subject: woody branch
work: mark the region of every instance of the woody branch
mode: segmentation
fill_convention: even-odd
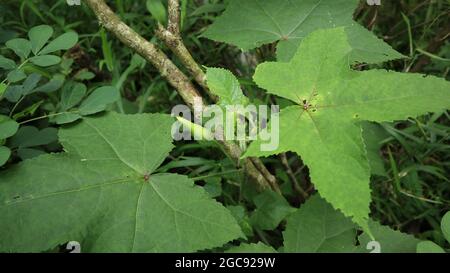
[[[102,26],[113,34],[128,47],[140,55],[153,65],[167,80],[177,91],[186,103],[192,108],[195,102],[200,102],[203,106],[203,98],[189,79],[156,45],[146,40],[127,25],[111,10],[104,0],[86,0],[87,4],[94,13]],[[161,24],[156,31],[157,35],[171,50],[180,60],[197,82],[201,86],[208,92],[213,100],[217,99],[207,88],[205,75],[183,43],[179,33],[179,4],[178,0],[169,0],[169,22],[167,30]],[[263,163],[257,158],[245,158],[243,164],[246,172],[252,181],[256,182],[257,186],[260,190],[270,188],[276,192],[280,192],[276,179],[265,167]],[[229,141],[220,141],[222,148],[238,166],[240,164],[242,152],[236,143]]]

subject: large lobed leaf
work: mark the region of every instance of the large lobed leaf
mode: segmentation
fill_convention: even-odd
[[[0,252],[32,252],[46,250],[65,242],[75,240],[80,242],[84,252],[187,252],[216,247],[243,235],[232,215],[220,204],[208,197],[204,190],[194,185],[193,181],[182,175],[154,172],[167,156],[173,147],[169,130],[174,120],[168,116],[159,114],[123,115],[112,113],[102,117],[86,118],[78,125],[60,130],[59,136],[66,152],[46,155],[25,161],[1,174],[0,191],[0,213],[2,217],[0,224]]]
[[[297,104],[286,108],[280,112],[280,146],[274,151],[261,152],[259,148],[262,142],[258,140],[251,144],[244,156],[266,156],[292,150],[300,155],[309,168],[312,181],[323,197],[368,232],[368,219],[370,199],[369,177],[370,173],[361,133],[360,120],[380,122],[404,119],[417,116],[432,111],[439,111],[450,107],[450,83],[436,77],[376,70],[358,72],[350,69],[349,56],[352,50],[347,40],[345,28],[336,28],[316,31],[308,36],[302,43],[293,59],[289,63],[275,62],[264,63],[258,66],[254,78],[255,82],[270,93],[289,99]]]
[[[354,11],[358,4],[359,0],[235,0],[231,0],[225,12],[209,27],[204,36],[211,39],[232,44],[237,46],[244,50],[255,48],[268,43],[279,41],[277,55],[279,61],[288,61],[292,58],[303,39],[310,33],[319,29],[341,27],[345,27],[352,50],[350,54],[351,61],[376,63],[404,57],[383,41],[379,39],[366,29],[358,24],[352,19]]]

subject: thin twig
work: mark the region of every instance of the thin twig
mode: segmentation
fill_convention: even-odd
[[[286,153],[281,153],[280,156],[281,162],[287,173],[292,183],[293,187],[294,190],[299,194],[300,194],[304,201],[305,200],[308,198],[308,195],[301,187],[299,182],[291,168],[288,161]]]
[[[264,176],[269,183],[273,191],[274,190],[276,192],[281,194],[281,191],[278,184],[276,179],[267,169],[260,159],[256,157],[251,157],[249,158],[253,164]]]

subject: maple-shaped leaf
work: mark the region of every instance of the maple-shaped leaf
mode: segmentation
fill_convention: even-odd
[[[78,125],[61,129],[59,136],[66,152],[57,154],[50,154],[27,160],[0,174],[0,214],[3,218],[0,222],[0,252],[33,252],[46,250],[69,241],[80,241],[82,252],[189,252],[220,246],[243,235],[236,221],[227,209],[209,197],[203,189],[194,185],[193,181],[182,175],[154,172],[173,148],[170,132],[173,120],[170,116],[158,114],[124,115],[112,113],[102,117],[86,118]]]
[[[364,120],[379,122],[398,120],[448,108],[450,104],[450,84],[443,79],[431,76],[374,70],[360,72],[351,70],[349,60],[351,50],[344,27],[313,32],[303,42],[290,63],[274,62],[264,63],[258,66],[254,76],[256,84],[270,93],[292,100],[296,105],[284,108],[279,114],[280,122],[280,146],[274,151],[260,151],[261,140],[254,141],[246,152],[244,156],[266,156],[288,151],[297,152],[309,168],[311,180],[324,198],[368,231],[368,220],[370,197],[369,179],[370,172],[362,137],[362,132],[359,121]]]
[[[209,39],[229,43],[237,46],[244,50],[252,49],[262,45],[279,41],[277,53],[278,61],[288,61],[292,58],[303,39],[310,33],[318,29],[342,27],[346,28],[352,50],[350,58],[352,62],[378,63],[403,57],[403,55],[395,51],[387,44],[352,19],[354,11],[358,4],[359,0],[235,0],[231,0],[226,10],[207,30],[203,35]]]
[[[341,213],[333,209],[334,208],[317,194],[308,199],[298,210],[287,219],[286,229],[283,233],[284,243],[284,252],[305,253],[335,253],[354,252],[356,249],[356,231],[355,224]]]

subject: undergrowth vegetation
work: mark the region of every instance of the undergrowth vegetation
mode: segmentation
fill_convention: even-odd
[[[147,0],[81,1],[81,5],[69,6],[66,0],[3,0],[0,6],[0,252],[63,252],[68,241],[78,241],[85,252],[369,252],[368,243],[374,240],[380,244],[381,252],[441,252],[450,250],[450,145],[449,139],[450,65],[450,2],[443,0],[382,1],[382,6],[369,6],[366,1],[238,0]],[[261,141],[192,140],[172,141],[171,128],[176,119],[170,116],[173,106],[183,104],[193,107],[195,99],[224,108],[228,105],[280,105],[280,147],[267,152],[260,149]],[[196,133],[210,134],[203,127],[182,121]]]

